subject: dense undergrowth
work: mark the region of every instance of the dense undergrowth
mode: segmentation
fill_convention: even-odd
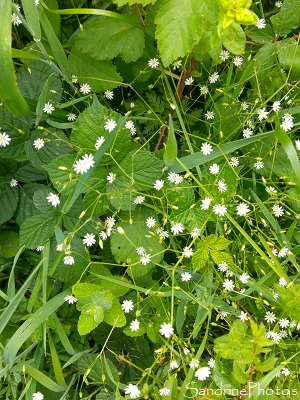
[[[1,291],[0,342],[1,346],[0,399],[36,400],[145,398],[150,399],[258,399],[299,398],[299,342],[300,328],[299,255],[300,183],[299,86],[300,66],[299,33],[300,3],[295,0],[272,1],[230,0],[142,0],[88,1],[24,0],[16,4],[0,1],[0,99],[0,265]]]

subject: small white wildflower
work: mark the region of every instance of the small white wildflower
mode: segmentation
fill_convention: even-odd
[[[295,141],[295,145],[297,150],[300,151],[300,140],[299,139]],[[1,137],[0,139],[0,147],[1,145]]]
[[[250,208],[249,207],[246,203],[243,202],[239,204],[236,208],[237,215],[241,216],[245,216],[246,214],[250,212]]]
[[[18,181],[15,179],[11,179],[10,183],[9,183],[11,187],[16,187],[18,185]]]
[[[144,248],[142,247],[138,247],[137,249],[136,247],[136,252],[138,255],[143,256],[146,252]]]
[[[106,178],[109,184],[111,184],[115,181],[116,177],[116,174],[111,172],[111,173],[108,174],[107,178]]]
[[[182,255],[183,257],[190,258],[192,257],[194,253],[192,249],[186,246],[186,247],[183,248]]]
[[[277,112],[281,109],[281,105],[280,101],[275,101],[272,106],[272,110],[275,112]]]
[[[151,255],[149,254],[144,254],[140,259],[141,264],[144,265],[148,265],[146,264],[150,263],[151,259]]]
[[[264,168],[264,165],[263,161],[259,160],[254,163],[254,167],[258,170]]]
[[[121,305],[122,310],[126,313],[128,313],[134,309],[134,305],[132,300],[124,300]]]
[[[38,246],[36,249],[36,251],[41,252],[43,249],[44,251],[44,246]]]
[[[129,395],[130,398],[135,399],[139,397],[140,393],[140,391],[136,385],[129,384],[124,390],[125,392],[125,394]]]
[[[157,58],[152,58],[154,59],[149,59],[148,62],[148,66],[151,68],[157,68],[159,66],[159,62]]]
[[[104,136],[99,136],[101,137],[98,137],[95,144],[95,148],[98,150],[102,145],[105,141],[105,140]]]
[[[63,262],[66,265],[74,265],[75,263],[75,261],[73,257],[69,255],[68,255],[64,257]]]
[[[83,159],[78,159],[73,165],[74,171],[78,174],[82,174],[87,172],[88,170],[86,163]]]
[[[289,327],[290,321],[286,318],[282,318],[284,319],[280,319],[278,322],[278,324],[279,324],[281,328],[285,328]]]
[[[194,83],[194,78],[191,76],[185,80],[185,85],[192,85],[193,81]]]
[[[276,7],[280,8],[282,5],[283,4],[282,1],[276,1],[275,4]]]
[[[259,19],[257,23],[254,25],[259,29],[263,29],[267,26],[266,25],[265,19]]]
[[[229,51],[225,50],[221,50],[220,55],[219,53],[219,57],[223,62],[227,60],[230,56],[230,55]]]
[[[109,100],[112,100],[114,96],[114,95],[113,91],[109,90],[106,90],[104,93],[105,98]]]
[[[204,85],[199,87],[201,96],[202,95],[205,95],[209,93],[209,90],[207,86]]]
[[[250,278],[250,276],[246,273],[242,273],[244,274],[240,275],[239,279],[243,284],[247,284]]]
[[[218,188],[219,192],[223,193],[226,192],[228,188],[227,189],[227,184],[223,181],[225,180],[219,180],[218,183]]]
[[[273,312],[267,311],[264,317],[265,320],[269,323],[274,323],[276,320],[276,316]]]
[[[242,311],[241,312],[241,313],[238,318],[242,321],[244,322],[248,320],[248,317],[246,312]]]
[[[192,279],[192,275],[188,272],[185,272],[181,274],[181,280],[184,282],[188,282]]]
[[[274,194],[278,193],[277,192],[277,190],[272,186],[268,186],[270,187],[266,187],[266,192],[271,195]]]
[[[115,220],[111,215],[109,218],[108,216],[105,220],[105,226],[109,228],[113,228],[115,224],[116,221]]]
[[[249,128],[245,128],[243,131],[243,137],[246,138],[250,138],[253,134],[253,130],[252,130]]]
[[[44,399],[44,395],[40,392],[35,392],[34,394],[33,392],[32,399],[33,400],[42,400]]]
[[[77,298],[75,296],[69,295],[65,297],[64,300],[64,301],[69,303],[70,304],[74,304],[78,302]]]
[[[211,201],[212,200],[208,197],[207,197],[201,200],[202,205],[201,203],[200,207],[202,210],[206,210],[210,207]]]
[[[58,195],[51,192],[50,192],[46,199],[47,199],[47,200],[51,205],[55,207],[59,205],[60,204],[60,200]]]
[[[268,112],[264,109],[266,108],[261,108],[263,109],[259,109],[258,112],[258,120],[261,121],[268,118]]]
[[[212,358],[210,358],[209,362],[208,360],[208,365],[210,368],[214,368],[215,366],[216,361]]]
[[[170,323],[166,323],[164,322],[161,326],[159,331],[161,335],[166,337],[167,339],[171,337],[174,331],[174,329],[171,325]]]
[[[55,107],[54,109],[54,106],[49,102],[45,104],[43,110],[45,113],[50,114],[54,111]]]
[[[219,216],[223,216],[225,215],[227,211],[227,207],[225,205],[221,204],[217,204],[213,206],[213,211],[215,215]]]
[[[69,113],[67,116],[68,121],[75,121],[77,117],[76,114],[72,113]]]
[[[199,366],[199,360],[192,358],[192,359],[189,365],[191,369],[197,369]]]
[[[287,285],[287,280],[286,282],[285,278],[281,277],[279,280],[279,285],[283,287],[286,287]]]
[[[13,25],[18,26],[21,24],[22,24],[22,22],[20,18],[14,13],[11,16],[11,23],[12,21]]]
[[[81,85],[80,88],[80,92],[84,94],[87,94],[91,92],[91,88],[89,84],[85,83]]]
[[[202,144],[200,149],[204,156],[205,155],[209,155],[213,150],[212,145],[206,142]]]
[[[210,376],[211,372],[209,367],[201,367],[195,372],[195,376],[199,381],[203,381],[205,380]]]
[[[72,75],[71,78],[72,83],[77,83],[78,81],[78,77],[76,75]]]
[[[146,220],[146,224],[148,228],[153,228],[156,224],[156,219],[152,217],[148,217]]]
[[[44,148],[44,139],[40,138],[39,138],[35,140],[34,139],[33,146],[38,150],[40,150],[43,146]]]
[[[39,5],[39,1],[41,0],[35,0],[35,5],[38,6]]]
[[[284,209],[283,207],[278,205],[279,204],[274,204],[272,207],[273,213],[277,218],[282,217],[280,216],[284,215]]]
[[[178,363],[174,360],[170,362],[170,368],[171,370],[176,369],[179,367]]]
[[[142,204],[145,200],[145,196],[140,195],[135,198],[133,203],[137,205],[140,204]]]
[[[178,184],[182,183],[183,179],[183,176],[180,175],[176,173],[172,172],[170,172],[167,177],[167,178],[171,183]]]
[[[205,114],[206,119],[211,120],[209,119],[214,119],[214,112],[212,111],[207,111]]]
[[[234,57],[233,62],[234,65],[238,67],[242,65],[243,63],[243,58],[239,56],[235,56],[237,57]]]
[[[284,367],[283,369],[282,367],[281,373],[285,376],[289,376],[290,374],[290,370],[288,368]]]
[[[113,131],[113,130],[117,125],[117,124],[113,119],[109,119],[105,122],[104,129],[107,130],[109,132]]]
[[[237,167],[239,165],[239,161],[237,157],[232,157],[231,159],[230,157],[230,162],[229,162],[232,167]]]
[[[11,139],[7,133],[5,132],[1,133],[0,131],[0,147],[5,147],[10,144]]]
[[[293,117],[289,115],[286,118],[286,114],[283,118],[282,123],[281,122],[280,127],[286,132],[287,132],[293,129],[294,126]]]
[[[154,186],[154,187],[156,190],[160,190],[164,185],[164,180],[156,180]]]
[[[87,233],[84,237],[82,241],[83,243],[84,244],[89,247],[90,246],[94,245],[96,242],[95,236],[96,235]]]
[[[196,228],[193,228],[191,232],[191,236],[192,238],[196,238],[200,236],[200,229],[198,227],[194,227]]]
[[[173,70],[178,69],[182,66],[182,60],[178,60],[176,61],[171,65],[173,66]]]
[[[245,111],[249,108],[249,104],[245,103],[247,102],[242,102],[241,105],[242,110]]]
[[[220,313],[220,318],[222,319],[226,319],[229,314],[229,312],[224,311]]]
[[[161,388],[163,389],[159,389],[159,395],[163,397],[165,396],[169,396],[171,392],[171,390],[167,388]]]
[[[183,232],[184,230],[184,226],[180,223],[172,223],[171,230],[174,235],[176,235]]]
[[[282,258],[286,256],[287,255],[289,251],[288,246],[287,248],[286,246],[282,248],[278,253],[278,258]]]
[[[226,272],[228,270],[228,266],[227,262],[224,261],[222,262],[218,265],[218,269],[222,272]]]
[[[235,289],[234,288],[235,286],[233,281],[229,279],[225,279],[223,283],[222,284],[222,285],[226,291],[230,291]]]
[[[219,74],[216,72],[213,73],[213,74],[209,76],[209,81],[210,83],[214,83],[217,82],[218,78],[219,80]]]
[[[218,164],[215,163],[209,167],[209,170],[211,174],[215,175],[219,173],[220,168]]]

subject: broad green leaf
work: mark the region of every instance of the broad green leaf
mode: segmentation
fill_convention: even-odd
[[[208,4],[206,1],[190,0],[185,2],[184,5],[176,0],[163,0],[159,2],[159,6],[155,22],[157,24],[156,37],[158,44],[158,48],[163,63],[166,67],[180,57],[184,57],[187,53],[192,51],[195,44],[199,41],[202,36],[205,18],[209,15]],[[214,4],[213,0],[210,2]]]
[[[78,179],[73,167],[76,160],[76,155],[70,154],[66,154],[53,159],[50,163],[43,167],[48,172],[54,187],[62,194],[67,194],[75,188]]]
[[[34,249],[40,245],[43,245],[50,236],[54,233],[54,229],[57,222],[57,217],[55,216],[36,215],[26,219],[22,224],[20,228],[20,244],[25,246],[30,249]]]
[[[263,29],[259,29],[255,27],[251,27],[253,28],[247,30],[247,34],[251,39],[257,43],[263,44],[267,43],[274,42],[276,36],[273,29],[271,25],[267,24],[265,28]]]
[[[87,313],[81,313],[78,320],[78,333],[81,335],[85,335],[89,333],[98,326],[101,321],[102,323],[103,318],[102,316],[102,320],[98,322],[95,320],[94,315],[91,315]],[[101,309],[102,311],[102,315],[103,313],[103,309]]]
[[[209,256],[209,251],[205,243],[203,242],[199,242],[197,246],[197,249],[194,254],[192,258],[193,269],[195,272],[205,266],[208,260]]]
[[[224,47],[230,52],[234,54],[243,54],[244,52],[246,41],[246,37],[244,32],[240,25],[236,23],[233,23],[230,27],[226,29],[226,34],[225,39],[223,43]]]
[[[137,3],[143,5],[141,6],[145,6],[149,4],[153,4],[158,0],[140,0],[137,2],[134,0],[113,0],[113,2],[119,6],[122,6],[126,4],[131,5],[133,5]]]
[[[276,361],[277,363],[278,358],[277,358],[273,355],[272,355],[268,357],[263,361],[256,363],[255,366],[256,370],[264,372],[268,371],[274,368]]]
[[[127,63],[135,61],[142,56],[144,45],[144,34],[142,29],[136,27],[125,21],[113,19],[109,17],[100,16],[93,19],[85,25],[83,31],[79,33],[74,46],[81,52],[90,56],[96,60],[110,60],[120,55],[121,58]],[[95,36],[98,39],[95,41]]]
[[[209,211],[200,209],[200,202],[191,205],[185,208],[184,206],[177,209],[172,210],[170,217],[171,222],[180,222],[191,230],[196,227],[200,229],[201,233],[205,228],[208,220],[211,219],[211,212]]]
[[[16,216],[15,217],[19,227],[25,219],[30,217],[39,213],[39,212],[33,203],[33,197],[35,192],[39,190],[45,189],[49,190],[47,186],[32,182],[33,183],[29,182],[24,185],[20,190],[20,195],[18,208],[16,212]]]
[[[70,68],[73,74],[75,74],[78,78],[78,82],[82,84],[87,82],[91,87],[93,91],[98,92],[109,90],[116,88],[121,85],[122,79],[115,67],[110,60],[104,61],[100,61],[96,59],[73,48],[69,59]]]
[[[104,312],[104,321],[110,325],[112,326],[119,327],[123,327],[126,323],[126,318],[119,302],[117,298],[116,299],[114,296],[112,305],[110,309],[105,311]]]
[[[17,232],[11,231],[0,231],[0,256],[6,258],[10,258],[15,256],[20,246],[19,243],[19,236]]]
[[[33,166],[41,169],[43,165],[49,164],[52,160],[56,160],[61,155],[70,153],[72,149],[68,142],[68,138],[61,131],[57,131],[53,128],[51,128],[51,131],[43,130],[45,131],[33,131],[30,137],[30,141],[27,141],[25,145],[25,149],[27,156],[32,162]],[[44,146],[40,149],[36,149],[33,142],[38,139],[44,139]]]
[[[49,193],[49,189],[43,189],[35,192],[33,196],[33,203],[37,210],[44,214],[52,215],[54,216],[57,212],[57,211],[46,199]]]
[[[300,76],[300,52],[299,45],[295,39],[291,38],[280,40],[277,45],[278,54],[280,65],[284,68],[292,71],[296,76]]]
[[[229,268],[235,268],[235,265],[233,259],[231,255],[223,251],[213,250],[211,250],[210,253],[211,257],[215,263],[216,264],[218,265],[222,263],[222,262],[226,262],[228,264]]]
[[[118,371],[112,362],[108,359],[104,358],[104,356],[100,356],[99,353],[96,357],[94,354],[86,354],[81,357],[78,361],[78,369],[81,374],[85,374],[88,371],[88,379],[95,382],[101,382],[106,381],[115,383],[119,382],[119,378]]]
[[[171,115],[169,115],[169,120],[168,133],[164,154],[163,156],[165,164],[168,167],[173,164],[177,156],[178,150],[177,142],[174,129],[174,125],[173,120]]]
[[[1,177],[0,184],[0,205],[1,203],[0,212],[0,224],[1,224],[9,220],[14,214],[18,206],[19,196],[19,190],[17,186],[13,187],[12,188],[6,178],[7,177]]]
[[[37,7],[35,3],[35,0],[22,0],[22,4],[26,20],[33,34],[34,41],[35,40],[41,41],[41,30],[38,15]]]
[[[183,179],[183,182],[177,185],[166,182],[164,186],[165,191],[167,200],[170,206],[175,210],[179,212],[185,210],[190,207],[193,207],[195,203],[195,195],[193,187],[189,183],[189,182]]]
[[[92,105],[80,114],[75,123],[75,127],[72,131],[71,138],[71,144],[79,148],[81,154],[94,154],[96,150],[95,146],[97,138],[102,136],[106,139],[109,135],[108,131],[104,129],[105,122],[109,119],[113,119],[117,123],[121,119],[121,115],[112,110],[105,107],[95,99]],[[110,164],[114,163],[114,160],[120,162],[128,153],[123,151],[130,148],[131,140],[131,134],[129,130],[130,129],[122,128],[118,130],[118,131],[109,149],[100,161],[100,165]]]
[[[222,236],[223,237],[221,237],[216,234],[212,234],[207,237],[205,241],[206,241],[206,243],[211,249],[218,250],[225,250],[231,242],[231,241]]]
[[[103,291],[101,287],[98,285],[90,283],[79,283],[74,286],[73,290],[74,294],[78,300],[77,307],[80,312],[84,305],[92,303],[97,306],[101,306],[105,310],[111,309],[113,302],[113,295],[108,291]]]
[[[33,167],[31,163],[27,162],[24,162],[19,164],[19,166],[18,170],[14,173],[14,178],[21,182],[26,183],[28,182],[41,181],[45,180],[47,175],[46,172],[40,170]]]
[[[59,385],[51,379],[45,374],[31,365],[27,364],[24,368],[25,372],[29,373],[28,374],[42,385],[55,392],[62,392],[66,390],[66,387]]]
[[[283,36],[288,34],[293,28],[299,24],[300,14],[300,4],[298,0],[284,0],[284,1],[278,13],[270,18],[276,35]]]

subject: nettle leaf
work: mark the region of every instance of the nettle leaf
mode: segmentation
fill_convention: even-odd
[[[21,182],[25,183],[30,182],[45,180],[47,176],[46,172],[40,170],[35,168],[31,163],[27,162],[22,162],[24,163],[20,163],[20,165],[18,169],[14,174],[14,178]]]
[[[270,18],[273,25],[274,30],[277,35],[282,36],[287,35],[291,31],[293,27],[297,26],[299,23],[300,8],[300,4],[298,0],[285,0],[282,5],[279,12],[275,15]]]
[[[17,73],[17,77],[18,85],[22,94],[26,98],[37,99],[41,93],[46,82],[50,75],[50,86],[51,90],[49,93],[49,101],[59,102],[61,98],[62,86],[60,78],[54,75],[52,67],[45,63],[40,61],[35,61],[30,64],[30,69],[26,67],[21,68]]]
[[[37,210],[44,214],[52,215],[54,216],[57,212],[56,208],[55,208],[47,201],[47,197],[49,194],[49,189],[42,189],[44,190],[39,190],[34,193],[33,198],[33,203]]]
[[[32,182],[25,184],[20,190],[20,195],[18,208],[15,216],[17,224],[18,222],[19,227],[27,217],[28,218],[39,213],[33,202],[33,197],[35,192],[43,189],[47,189],[49,193],[49,189],[47,186]]]
[[[151,269],[152,269],[155,263],[159,263],[163,256],[164,246],[160,243],[158,238],[149,234],[150,229],[146,225],[146,217],[153,216],[153,212],[143,207],[137,207],[135,211],[134,218],[131,224],[130,220],[131,216],[128,212],[121,215],[123,221],[117,225],[122,228],[126,234],[121,234],[117,231],[111,236],[111,249],[118,263],[125,263],[129,265],[127,272],[132,276],[136,277],[140,277],[146,274]],[[140,261],[141,256],[137,255],[136,248],[143,247],[146,253],[151,255],[151,259],[150,263],[146,265],[142,265]]]
[[[88,83],[91,87],[93,91],[98,92],[107,90],[111,90],[121,85],[122,79],[116,68],[111,61],[100,61],[96,59],[73,48],[70,56],[69,57],[70,68],[73,74],[75,74],[78,78],[79,84]]]
[[[22,224],[20,228],[20,245],[24,245],[30,249],[34,249],[40,245],[43,245],[51,236],[54,232],[54,229],[57,222],[57,216],[51,216],[49,217],[45,215],[36,215],[26,219]]]
[[[197,247],[197,249],[194,254],[192,258],[192,263],[194,272],[204,267],[206,264],[209,258],[209,250],[205,242],[198,242]]]
[[[191,229],[196,228],[196,227],[200,229],[200,233],[205,229],[207,222],[211,217],[212,212],[210,211],[200,209],[200,204],[201,203],[197,202],[186,208],[182,207],[176,210],[172,210],[170,217],[170,221],[175,222],[179,222]]]
[[[105,123],[108,119],[114,119],[117,124],[122,116],[116,112],[101,105],[95,97],[93,104],[80,114],[75,123],[75,127],[72,131],[71,136],[71,142],[78,150],[81,154],[90,153],[94,154],[96,151],[95,145],[97,138],[102,136],[107,139],[109,132],[103,128]],[[121,128],[117,133],[112,144],[102,158],[99,165],[114,164],[114,160],[119,162],[126,156],[131,144],[131,133],[129,129]]]
[[[144,42],[144,31],[137,25],[135,20],[127,16],[128,21],[102,16],[93,19],[88,23],[84,25],[84,29],[79,34],[75,42],[75,48],[97,60],[110,60],[120,55],[123,60],[127,63],[135,61],[142,56],[145,43]],[[133,23],[129,23],[131,19]],[[96,36],[98,40],[94,40]]]
[[[8,111],[6,109],[4,105],[0,105],[0,132],[8,134],[11,140],[9,144],[4,147],[0,147],[0,157],[7,158],[12,158],[18,160],[19,157],[24,154],[25,135],[29,133],[29,128],[27,124],[20,118],[16,118]]]
[[[19,236],[17,232],[11,231],[0,231],[0,257],[9,258],[14,257],[20,247],[19,242]]]
[[[116,299],[114,296],[112,305],[110,309],[106,311],[104,311],[104,321],[107,323],[112,326],[119,327],[123,327],[126,323],[126,318],[119,302],[117,298]]]
[[[11,187],[8,180],[7,181],[6,177],[1,177],[0,184],[0,205],[1,203],[0,212],[0,224],[1,224],[9,220],[14,214],[18,206],[19,196],[19,189],[16,185],[16,187]]]
[[[276,36],[273,29],[271,25],[267,24],[265,28],[263,29],[259,29],[255,27],[251,27],[253,28],[247,30],[247,34],[251,39],[257,43],[259,43],[263,44],[273,42],[276,38]]]
[[[212,234],[207,237],[206,240],[207,245],[212,249],[217,250],[222,250],[227,249],[228,245],[232,242],[224,237],[221,237],[216,234]]]
[[[111,169],[118,176],[113,183],[106,185],[106,189],[110,202],[115,208],[119,208],[123,210],[128,210],[134,208],[133,204],[133,198],[136,197],[133,193],[136,191],[142,191],[153,187],[155,180],[161,178],[164,163],[149,152],[144,150],[137,152],[131,152],[123,159],[119,165]]]
[[[174,60],[184,56],[193,49],[194,45],[198,43],[202,35],[205,18],[209,15],[209,3],[216,3],[213,0],[210,2],[195,0],[191,0],[184,3],[184,5],[176,0],[162,0],[159,4],[158,12],[154,22],[157,24],[156,36],[158,43],[158,47],[163,64],[166,66],[170,65]]]
[[[78,178],[73,168],[73,166],[76,160],[76,154],[68,154],[67,155],[63,155],[56,158],[50,163],[43,168],[49,173],[49,175],[52,183],[55,188],[62,194],[67,194],[74,189],[77,183]]]
[[[42,169],[42,165],[50,164],[50,162],[63,154],[67,154],[71,152],[72,148],[68,142],[68,138],[63,133],[59,131],[55,132],[56,131],[51,132],[46,130],[42,131],[33,131],[30,137],[30,141],[26,142],[25,149],[28,159],[30,159],[34,167]],[[44,146],[39,150],[34,147],[33,142],[39,138],[44,140]]]

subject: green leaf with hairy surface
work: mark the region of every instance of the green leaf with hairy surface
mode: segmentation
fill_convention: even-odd
[[[14,257],[19,249],[20,245],[19,244],[19,236],[17,232],[11,231],[0,231],[0,257],[9,258]]]
[[[48,172],[54,187],[62,194],[67,194],[75,188],[78,179],[77,175],[74,170],[73,166],[76,160],[76,155],[71,154],[67,154],[58,157],[52,160],[48,165],[44,166],[44,169]]]
[[[197,44],[203,34],[203,30],[205,19],[209,20],[214,17],[210,12],[212,8],[216,7],[216,3],[214,0],[210,1],[205,1],[191,0],[183,4],[174,0],[163,0],[159,2],[157,15],[155,19],[157,25],[156,36],[158,43],[158,48],[163,64],[167,66],[180,57],[184,57],[187,53],[192,51],[195,44]]]
[[[34,206],[33,199],[34,193],[39,190],[46,189],[49,191],[48,187],[44,185],[32,182],[33,183],[29,182],[24,185],[20,190],[19,204],[15,216],[17,224],[18,222],[19,227],[27,217],[28,218],[39,213],[38,209]]]
[[[300,51],[298,42],[293,38],[289,38],[281,40],[277,44],[277,48],[279,60],[280,65],[285,69],[289,69],[298,77],[300,74]]]
[[[212,234],[207,237],[205,241],[206,241],[206,243],[211,249],[218,250],[223,250],[227,249],[227,248],[231,242],[231,241],[222,236],[221,237],[216,234]]]
[[[68,142],[67,136],[60,131],[56,131],[52,128],[51,132],[46,130],[42,131],[33,131],[30,137],[30,141],[27,141],[25,145],[25,149],[28,159],[30,159],[34,167],[42,169],[42,165],[49,164],[52,160],[56,160],[61,155],[70,153],[73,150]],[[34,143],[36,139],[44,139],[44,146],[40,149],[35,148]]]
[[[280,8],[279,12],[275,15],[270,18],[276,35],[283,36],[288,34],[293,28],[299,24],[300,16],[299,18],[300,12],[300,4],[298,0],[285,0]]]
[[[131,180],[124,176],[117,177],[112,183],[106,183],[106,189],[107,197],[109,201],[114,208],[119,209],[126,211],[134,208],[133,203],[134,192],[134,188],[133,184]]]
[[[235,23],[233,23],[230,27],[226,29],[225,34],[226,35],[223,44],[226,49],[233,54],[243,54],[245,49],[246,40],[246,36],[243,30],[239,24]]]
[[[115,327],[123,327],[126,323],[126,318],[119,302],[117,298],[115,297],[114,296],[112,305],[110,309],[104,311],[104,321],[108,324]]]
[[[222,263],[222,262],[226,262],[229,268],[231,269],[235,269],[236,267],[234,263],[233,259],[231,255],[223,251],[214,250],[210,250],[210,255],[214,262],[218,265]]]
[[[78,77],[78,82],[82,84],[87,83],[91,86],[92,90],[96,92],[101,92],[107,90],[111,90],[121,85],[122,79],[116,68],[111,61],[100,61],[96,59],[73,48],[70,56],[69,57],[69,62],[71,71]]]
[[[47,196],[49,195],[49,189],[43,189],[35,192],[33,196],[33,203],[37,210],[44,214],[53,215],[57,214],[57,209],[52,206],[47,200]]]
[[[45,172],[35,168],[31,163],[27,162],[23,162],[19,164],[19,168],[17,170],[14,174],[14,178],[21,182],[26,183],[28,182],[41,181],[46,179],[47,175]]]
[[[166,195],[167,200],[170,206],[179,211],[181,210],[185,210],[195,204],[195,195],[194,190],[187,180],[182,180],[184,181],[177,185],[169,182],[165,182],[164,188]]]
[[[74,45],[79,51],[92,57],[96,60],[110,60],[120,55],[121,58],[127,63],[135,61],[142,56],[144,45],[144,34],[143,30],[124,20],[117,20],[109,17],[101,16],[93,19],[85,25],[83,31],[79,33]],[[93,39],[97,37],[97,42]]]
[[[113,276],[108,269],[99,263],[93,263],[90,269],[90,275],[89,279],[93,283],[100,285],[103,290],[109,290],[115,297],[119,297],[125,295],[130,289],[125,284],[131,284],[127,277],[115,275]],[[101,279],[101,276],[113,277],[115,282],[108,281],[104,279]]]
[[[17,76],[19,87],[21,92],[25,98],[37,99],[41,93],[46,82],[50,75],[50,82],[49,101],[55,102],[59,102],[61,98],[62,88],[61,80],[56,76],[55,76],[52,68],[47,64],[43,62],[39,61],[35,61],[30,64],[30,69],[23,67],[18,71]]]
[[[105,187],[107,183],[106,176],[107,178],[107,174],[106,170],[102,168],[96,168],[95,173],[96,178],[91,178],[89,182],[89,186],[90,188],[84,197],[83,204],[83,208],[87,215],[103,215],[109,208],[109,202],[107,197],[105,194]]]
[[[197,202],[186,208],[182,207],[176,210],[176,209],[172,210],[170,217],[170,221],[175,222],[180,222],[184,225],[190,228],[191,230],[196,227],[200,229],[200,234],[204,230],[208,221],[211,217],[212,212],[205,210],[200,210],[200,202]]]
[[[10,186],[8,181],[6,177],[1,177],[0,182],[0,205],[1,203],[0,212],[0,224],[1,224],[9,220],[14,214],[18,206],[19,196],[19,189],[17,186],[13,187]]]
[[[247,34],[251,39],[257,43],[263,44],[267,43],[274,42],[276,38],[276,36],[273,29],[271,25],[267,24],[265,28],[263,29],[259,29],[255,27],[250,28],[252,29],[247,29]]]
[[[97,138],[102,136],[106,139],[110,133],[103,128],[105,123],[108,119],[112,119],[117,123],[121,119],[121,115],[99,103],[95,97],[93,104],[81,113],[75,123],[75,127],[72,131],[71,138],[71,144],[77,148],[78,147],[81,154],[94,154],[96,150],[95,146]],[[104,154],[99,164],[100,165],[113,164],[115,160],[119,162],[126,156],[131,144],[131,133],[129,129],[121,128],[117,133],[112,143],[107,152],[109,154]]]
[[[100,307],[98,307],[98,310],[93,309],[91,303],[91,308],[85,313],[81,313],[79,317],[78,322],[77,328],[80,335],[85,335],[89,333],[99,325],[103,320],[103,309]],[[96,314],[98,318],[96,321]]]
[[[20,245],[25,245],[25,247],[30,249],[34,249],[39,246],[44,244],[51,236],[54,232],[54,229],[57,222],[57,217],[55,216],[36,215],[26,219],[22,224],[20,228]]]

